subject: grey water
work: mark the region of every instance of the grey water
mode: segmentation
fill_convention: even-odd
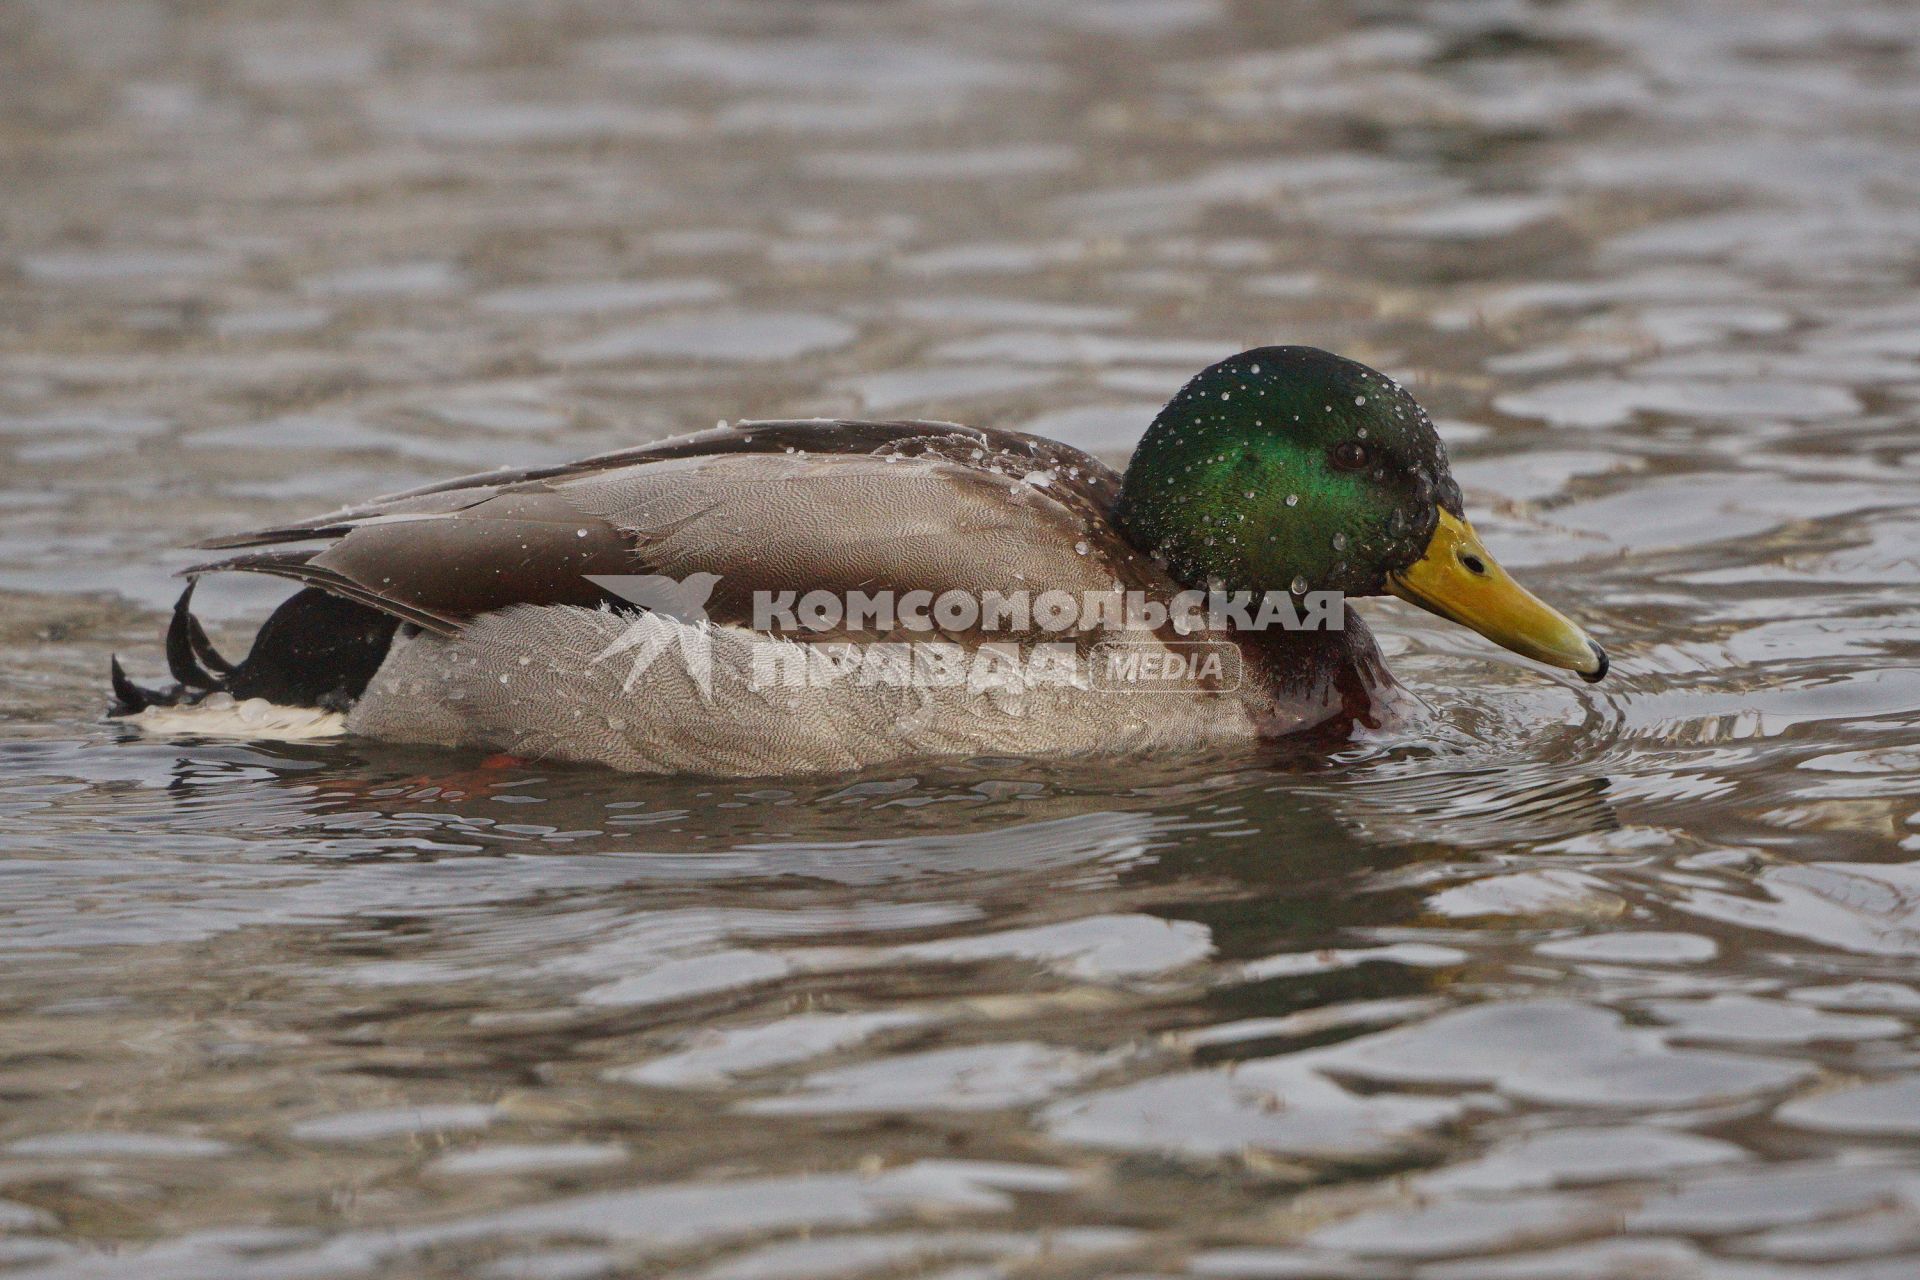
[[[1920,1271],[1920,15],[1898,1],[1017,0],[255,3],[23,0],[0,10],[0,1275],[37,1278],[476,1277],[480,1280],[1200,1277],[1903,1279]],[[479,467],[565,458],[755,415],[926,415],[1042,431],[1118,460],[1183,378],[1218,355],[1277,340],[1329,346],[1401,376],[1441,420],[1479,528],[1512,569],[1609,646],[1616,674],[1589,689],[1392,603],[1363,603],[1422,716],[1340,748],[1102,764],[985,759],[799,783],[665,780],[371,744],[144,740],[102,720],[109,653],[151,679],[184,543]],[[238,650],[280,592],[239,581],[203,593],[216,640]]]

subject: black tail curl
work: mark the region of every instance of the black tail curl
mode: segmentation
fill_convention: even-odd
[[[191,579],[176,602],[165,638],[165,651],[169,669],[176,683],[167,689],[152,689],[134,683],[126,674],[116,655],[110,661],[110,682],[116,703],[108,712],[114,716],[132,715],[154,706],[171,706],[196,703],[212,692],[228,691],[225,679],[238,669],[220,656],[189,609],[198,579]],[[215,676],[205,669],[209,666],[221,674]]]
[[[154,690],[136,684],[129,678],[115,655],[110,660],[110,681],[115,703],[109,708],[108,715],[117,717],[132,715],[157,705],[178,705],[180,690]]]
[[[176,603],[166,635],[165,651],[173,685],[159,690],[138,685],[129,678],[115,656],[109,664],[113,700],[109,716],[130,716],[155,706],[193,705],[215,693],[227,693],[237,699],[261,698],[277,704],[344,711],[357,701],[388,652],[398,624],[396,618],[314,588],[304,589],[282,603],[261,627],[248,657],[237,665],[222,657],[189,607],[198,579],[191,579]]]

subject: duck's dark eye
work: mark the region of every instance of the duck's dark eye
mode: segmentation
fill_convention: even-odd
[[[1371,463],[1371,451],[1362,443],[1351,441],[1344,441],[1333,447],[1330,454],[1331,462],[1336,469],[1344,471],[1357,471],[1365,468]]]

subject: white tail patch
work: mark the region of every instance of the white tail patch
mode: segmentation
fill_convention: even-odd
[[[276,705],[258,697],[239,701],[225,693],[215,693],[191,706],[154,706],[122,720],[154,736],[202,736],[293,741],[338,736],[345,733],[345,714],[319,708]]]

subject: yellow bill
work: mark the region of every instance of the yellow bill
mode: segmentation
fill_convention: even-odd
[[[1590,683],[1606,675],[1610,664],[1606,652],[1575,624],[1516,583],[1489,554],[1468,522],[1441,510],[1438,525],[1421,560],[1388,577],[1388,589],[1398,597],[1473,630],[1504,647],[1529,658],[1575,672]]]

